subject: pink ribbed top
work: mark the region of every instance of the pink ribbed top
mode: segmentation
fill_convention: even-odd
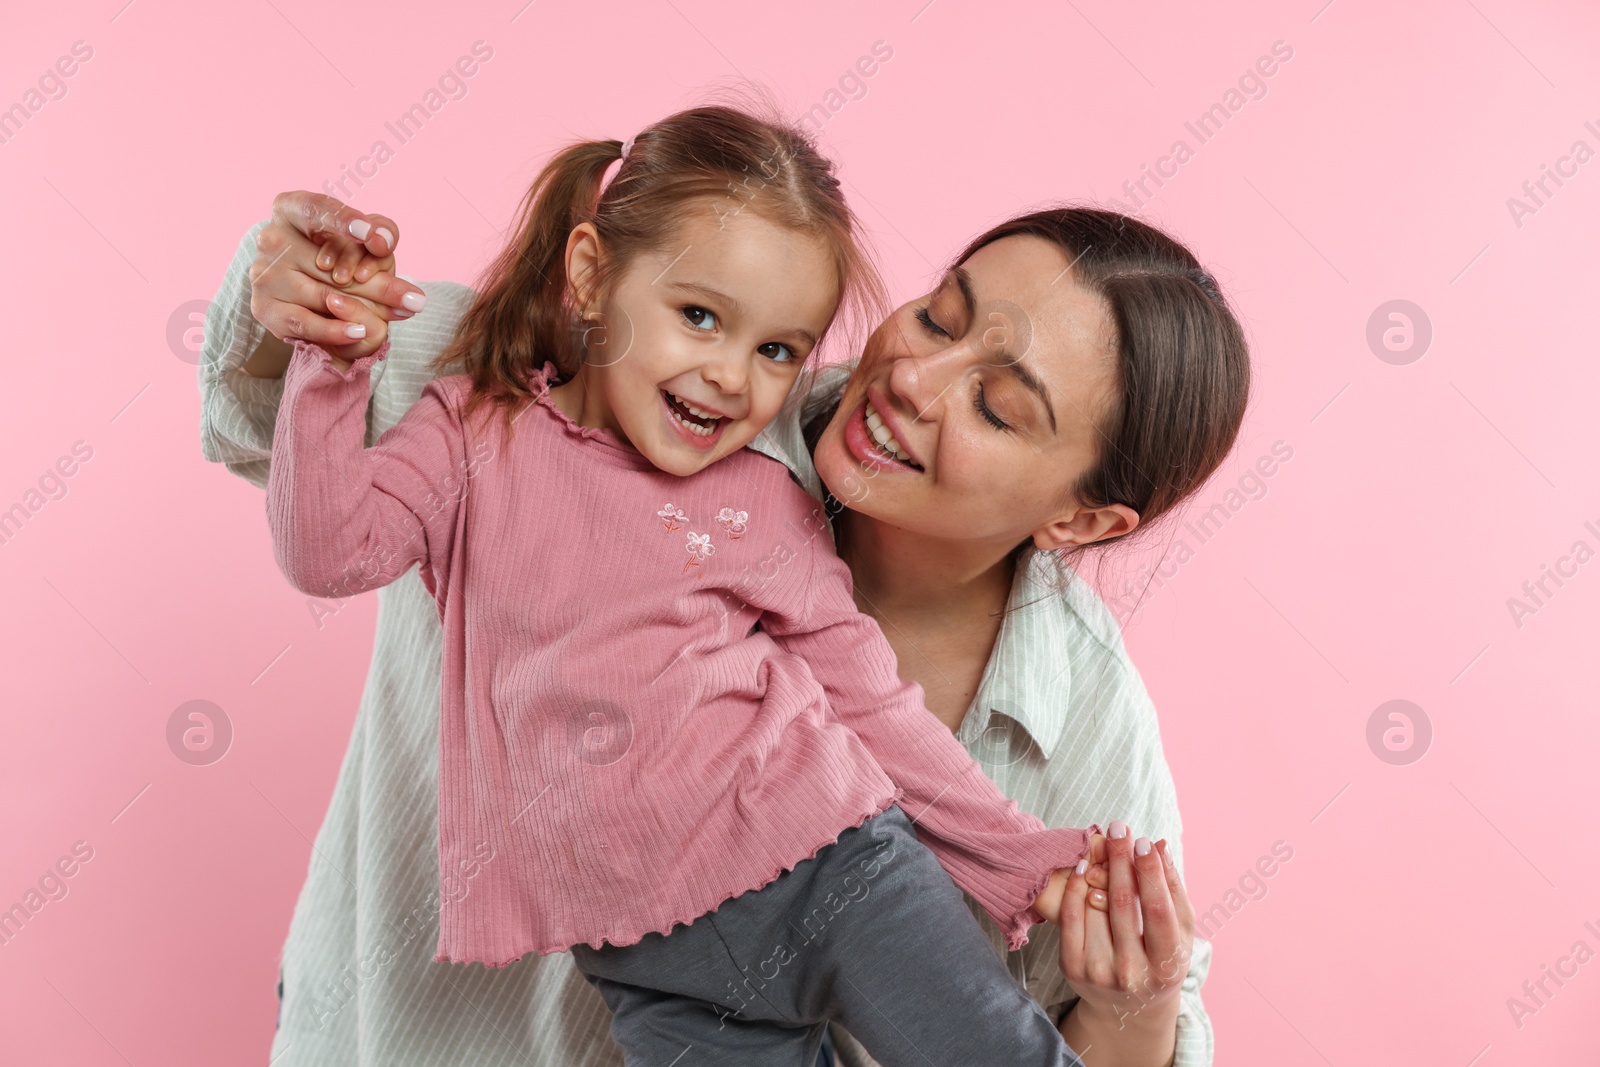
[[[898,679],[895,656],[875,622],[855,609],[848,570],[835,554],[822,508],[776,461],[745,448],[688,479],[662,472],[611,432],[578,426],[550,401],[551,364],[529,381],[537,400],[519,413],[509,441],[500,415],[462,420],[471,380],[462,374],[434,379],[399,424],[363,449],[370,372],[388,344],[339,373],[319,346],[296,342],[275,433],[267,507],[278,562],[294,587],[317,596],[346,596],[388,583],[418,563],[443,621],[439,767],[440,932],[435,961],[505,963],[581,943],[626,945],[693,919],[773,879],[895,801],[915,820],[919,838],[1020,948],[1037,916],[1031,905],[1053,869],[1076,863],[1096,827],[1048,829],[1005,796],[923,702],[921,687]]]

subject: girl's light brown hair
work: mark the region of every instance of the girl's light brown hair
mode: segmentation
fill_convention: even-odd
[[[641,253],[664,249],[690,211],[706,205],[719,212],[752,211],[775,223],[819,236],[831,248],[841,305],[833,320],[873,323],[888,305],[876,270],[859,243],[860,225],[845,201],[833,166],[796,126],[717,104],[675,113],[637,133],[628,154],[598,200],[603,174],[623,154],[619,140],[584,141],[567,146],[546,164],[525,195],[509,243],[480,277],[478,296],[462,320],[452,344],[431,364],[436,372],[464,371],[474,380],[465,415],[486,401],[502,408],[509,430],[514,413],[530,396],[528,377],[550,359],[563,380],[575,374],[583,359],[583,340],[564,265],[570,231],[585,221],[594,225],[602,248],[600,292]]]

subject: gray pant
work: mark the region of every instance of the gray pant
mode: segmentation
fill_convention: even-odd
[[[894,804],[758,891],[743,893],[668,935],[650,933],[634,945],[572,946],[573,960],[613,1011],[612,1033],[630,1067],[691,1067],[758,1064],[762,1067],[806,1067],[815,1063],[828,1019],[840,1021],[884,1067],[958,1067],[995,1063],[1015,1067],[1084,1067],[1043,1010],[1013,978],[967,909],[963,896],[931,852],[918,842],[909,818]]]

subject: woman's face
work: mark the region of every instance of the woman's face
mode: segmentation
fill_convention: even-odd
[[[991,242],[943,277],[933,292],[896,310],[873,334],[836,412],[814,450],[816,468],[834,496],[854,511],[899,528],[938,539],[991,542],[1005,551],[1029,538],[1045,549],[1106,537],[1106,514],[1079,509],[1068,490],[1098,457],[1099,421],[1114,396],[1113,330],[1104,301],[1076,283],[1063,250],[1041,238],[1017,235]]]

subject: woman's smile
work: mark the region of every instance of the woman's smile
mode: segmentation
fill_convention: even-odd
[[[844,426],[844,441],[851,454],[863,465],[877,471],[902,471],[922,474],[925,468],[906,446],[904,428],[890,407],[874,389],[869,389],[866,396]]]

